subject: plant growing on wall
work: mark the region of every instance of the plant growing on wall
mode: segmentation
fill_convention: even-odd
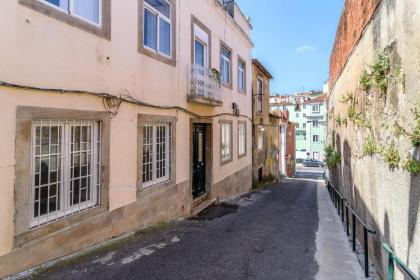
[[[342,120],[340,114],[336,116],[335,120],[338,126],[341,126],[342,122]]]
[[[393,142],[391,145],[387,146],[382,148],[382,152],[381,153],[385,162],[388,164],[390,169],[394,169],[399,167],[400,161],[401,159],[398,150],[395,146]]]
[[[370,76],[366,70],[367,69],[363,69],[360,75],[360,77],[359,81],[361,86],[363,90],[368,91],[370,89],[371,85],[371,81]]]
[[[354,124],[359,127],[367,128],[371,128],[372,126],[370,121],[364,118],[360,115],[360,114],[356,116],[354,120]]]
[[[330,169],[333,168],[337,166],[341,163],[341,154],[334,150],[334,148],[330,145],[325,148],[325,152],[326,164]]]
[[[374,64],[368,66],[370,71],[369,73],[366,69],[362,70],[359,81],[362,88],[366,91],[373,87],[385,94],[387,89],[389,80],[391,76],[390,71],[390,65],[388,55],[385,50],[376,55],[376,59]]]
[[[342,103],[347,103],[348,101],[352,101],[354,98],[354,93],[350,92],[346,93],[346,94],[341,96],[339,101]]]
[[[347,127],[347,122],[348,124],[347,117],[346,119],[345,117],[341,119],[341,123]]]
[[[353,104],[349,106],[347,113],[348,118],[352,121],[354,122],[355,119],[358,114],[357,113],[355,105],[353,105]]]
[[[372,136],[368,136],[365,140],[363,147],[363,156],[371,156],[375,155],[378,151],[379,150],[376,143],[373,138]]]
[[[420,173],[420,162],[415,159],[410,155],[408,155],[404,161],[402,165],[402,168],[408,172],[413,174],[417,174]]]
[[[221,75],[219,71],[215,68],[213,68],[212,67],[211,72],[213,76],[216,80],[217,81],[219,86],[221,86]]]

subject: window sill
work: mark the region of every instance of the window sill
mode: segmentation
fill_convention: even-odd
[[[47,4],[40,1],[28,0],[19,0],[19,4],[62,22],[66,23],[70,25],[92,34],[103,38],[107,40],[111,40],[111,0],[103,0],[102,7],[102,21],[98,24],[91,22],[76,15],[72,15],[60,9]]]
[[[167,181],[146,187],[140,186],[141,187],[137,187],[137,199],[140,199],[146,197],[162,190],[176,184],[175,180],[171,180]]]
[[[241,159],[246,157],[247,156],[246,152],[245,154],[241,155],[238,154],[238,159]]]
[[[232,90],[233,88],[231,83],[225,83],[221,82],[221,85],[226,88]]]
[[[229,164],[229,163],[233,162],[233,158],[231,158],[227,160],[221,160],[221,165],[220,163],[221,166]]]
[[[14,249],[21,247],[26,244],[54,233],[79,223],[88,219],[99,215],[104,213],[108,211],[108,205],[103,205],[93,208],[89,209],[83,212],[59,220],[30,230],[17,236],[15,236],[14,241]]]

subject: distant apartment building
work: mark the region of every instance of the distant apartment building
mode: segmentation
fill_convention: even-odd
[[[326,130],[326,116],[325,95],[321,92],[309,92],[305,93],[299,93],[291,95],[286,95],[270,96],[270,110],[275,111],[284,110],[289,112],[289,121],[295,123],[296,135],[296,158],[301,159],[314,158],[312,159],[323,160],[324,158],[324,154]]]
[[[0,154],[0,278],[66,255],[132,231],[185,216],[217,200],[221,201],[250,190],[252,181],[252,94],[251,25],[234,1],[160,0],[117,1],[105,0],[17,0],[0,2],[0,10],[2,42],[0,46],[0,95],[2,132]]]

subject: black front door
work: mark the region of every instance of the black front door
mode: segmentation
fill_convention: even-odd
[[[206,160],[205,158],[206,154],[205,152],[206,142],[206,126],[202,124],[194,124],[193,127],[193,141],[192,145],[193,149],[192,172],[192,191],[193,199],[198,198],[206,192],[205,188],[206,182],[206,168],[205,164]]]

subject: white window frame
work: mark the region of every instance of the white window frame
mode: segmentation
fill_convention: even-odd
[[[81,20],[97,27],[100,28],[102,27],[102,10],[103,0],[97,0],[99,1],[98,10],[99,8],[98,15],[98,23],[95,22],[76,14],[74,11],[74,0],[68,0],[68,4],[69,6],[68,10],[65,10],[60,7],[49,2],[45,0],[36,0],[50,7],[59,11],[70,15]]]
[[[318,104],[314,105],[312,105],[312,112],[315,113],[319,113],[320,111],[320,105]]]
[[[238,156],[241,157],[245,155],[246,155],[246,123],[240,122],[238,124]]]
[[[245,74],[245,68],[246,68],[245,64],[242,60],[238,60],[238,90],[240,92],[246,92]],[[242,83],[240,83],[240,79],[239,77],[242,77]]]
[[[144,5],[143,10],[143,41],[142,43],[145,49],[149,50],[163,56],[168,58],[172,58],[172,46],[173,42],[172,21],[172,9],[173,9],[172,5],[169,1],[165,0],[166,3],[169,4],[170,9],[169,13],[171,17],[169,18],[167,17],[162,13],[154,8],[145,1],[143,1]],[[157,39],[156,37],[157,43],[157,48],[156,50],[148,46],[144,43],[145,29],[145,20],[146,22],[145,11],[146,9],[157,17]],[[169,23],[170,33],[170,54],[168,55],[162,52],[160,52],[160,19],[162,19],[168,23]]]
[[[320,125],[318,120],[313,120],[313,126],[314,128],[318,128]]]
[[[31,135],[32,135],[31,146],[31,170],[30,217],[30,228],[36,228],[40,226],[46,225],[66,217],[86,211],[100,205],[100,175],[101,153],[101,125],[99,121],[81,120],[38,120],[32,122]],[[44,127],[49,127],[51,132],[51,127],[57,126],[61,128],[62,134],[58,133],[58,138],[61,143],[61,148],[56,154],[60,154],[60,159],[59,163],[60,167],[60,175],[54,185],[60,183],[60,187],[56,189],[56,202],[60,202],[61,209],[49,212],[50,189],[48,188],[47,214],[40,215],[40,201],[38,201],[38,216],[35,218],[34,207],[36,201],[35,196],[35,189],[39,187],[39,198],[41,197],[40,190],[42,186],[50,186],[50,173],[48,173],[48,183],[46,184],[35,186],[35,174],[36,158],[48,157],[49,164],[51,159],[51,133],[49,133],[49,137],[48,154],[36,155],[36,149],[42,147],[36,143],[36,130],[39,126],[41,134]],[[79,188],[79,203],[75,206],[71,206],[71,158],[72,154],[71,147],[73,139],[71,139],[71,128],[80,126],[87,126],[91,127],[91,137],[89,150],[92,154],[90,158],[91,173],[85,177],[89,177],[88,183],[90,186],[90,199],[80,203],[81,190]],[[39,179],[41,181],[41,164],[40,162]]]
[[[314,143],[318,143],[319,141],[319,135],[313,135],[313,141]]]
[[[221,63],[220,67],[222,68],[220,70],[222,83],[226,85],[230,85],[232,79],[231,75],[232,76],[230,72],[231,72],[231,62],[232,52],[223,46],[220,47],[226,51],[226,52],[230,54],[230,57],[225,56],[221,50],[220,55]],[[223,73],[225,73],[221,70],[223,69],[222,65],[225,64],[222,62],[227,62],[228,80],[226,83],[223,78]]]
[[[194,59],[194,64],[196,64],[196,50],[195,46],[197,41],[204,46],[203,52],[204,60],[204,68],[209,68],[210,63],[210,55],[209,51],[210,39],[210,35],[202,28],[196,23],[195,22],[193,27],[194,39],[194,46],[193,44],[194,51],[193,55]]]
[[[146,182],[142,181],[142,188],[148,188],[161,183],[166,182],[170,180],[170,171],[171,173],[170,167],[171,161],[172,139],[173,135],[172,134],[172,124],[168,122],[162,123],[145,123],[143,126],[143,139],[145,138],[144,131],[146,127],[152,127],[152,159],[151,163],[152,167],[152,179]],[[164,165],[165,169],[165,175],[161,177],[157,178],[157,174],[158,170],[157,165],[158,161],[157,156],[157,127],[165,127],[165,152],[164,150],[166,156]],[[146,163],[143,160],[142,164],[143,168],[143,175],[145,171],[144,167]],[[142,149],[144,150],[145,143],[143,141],[143,145]],[[144,153],[143,156],[144,159]]]
[[[221,136],[220,134],[221,143],[220,148],[221,146],[221,162],[224,163],[229,161],[232,160],[233,156],[232,149],[232,123],[224,122],[226,123],[221,123]],[[227,148],[224,147],[224,145],[227,145]],[[224,151],[227,150],[227,152]]]
[[[194,64],[196,65],[200,65],[196,63],[196,41],[203,45],[203,50],[204,68],[208,68],[208,59],[209,61],[208,54],[208,47],[207,43],[206,43],[197,36],[195,36],[194,41]]]

